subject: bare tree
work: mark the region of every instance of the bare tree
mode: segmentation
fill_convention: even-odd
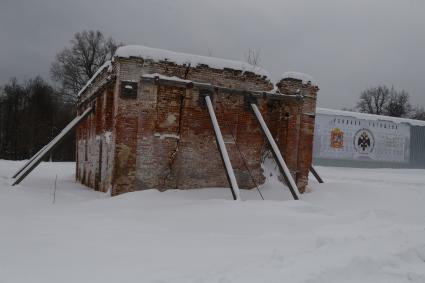
[[[112,38],[105,39],[103,35],[100,31],[84,31],[80,33],[76,33],[71,41],[71,48],[65,48],[57,54],[54,62],[52,63],[50,71],[52,79],[60,83],[64,94],[69,95],[72,101],[76,101],[76,95],[78,92],[103,64],[112,57],[118,45]]]
[[[383,86],[374,87],[367,89],[360,94],[360,100],[357,104],[357,108],[360,112],[381,115],[383,115],[385,111],[385,107],[388,100],[390,96],[390,91],[387,86],[381,85]]]
[[[213,52],[208,46],[207,51],[207,56],[212,57],[213,57]]]
[[[425,122],[425,108],[421,106],[416,106],[418,107],[413,108],[412,112],[410,116],[411,119],[424,120]]]
[[[387,102],[385,106],[385,115],[391,116],[394,117],[407,117],[411,111],[411,106],[409,102],[409,95],[406,91],[402,90],[403,91],[398,92],[392,88],[391,87],[390,94],[390,95]]]
[[[367,89],[361,93],[359,101],[356,108],[360,112],[381,115],[385,115],[395,117],[408,117],[411,112],[412,108],[409,101],[409,94],[405,90],[397,91],[392,86],[390,90],[385,84],[380,86],[374,87]]]
[[[251,49],[251,48],[244,54],[245,60],[245,61],[254,66],[255,67],[262,67],[260,66],[261,60],[261,50],[259,49]]]

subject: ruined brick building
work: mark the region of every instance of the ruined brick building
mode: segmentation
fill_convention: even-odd
[[[155,188],[159,190],[213,187],[229,187],[209,115],[203,99],[206,95],[210,96],[224,139],[239,187],[247,189],[254,188],[256,183],[262,184],[265,179],[261,166],[264,155],[269,147],[248,103],[255,103],[260,110],[300,190],[303,191],[308,182],[308,174],[312,159],[312,151],[316,98],[318,87],[308,79],[304,79],[296,74],[286,74],[275,86],[271,82],[268,75],[263,69],[240,62],[186,54],[137,46],[125,46],[118,49],[112,61],[105,64],[80,92],[78,110],[81,114],[91,105],[95,110],[77,127],[77,180],[90,187],[103,192],[110,191],[112,195],[138,190]]]

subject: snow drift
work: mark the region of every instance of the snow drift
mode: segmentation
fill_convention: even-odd
[[[11,189],[7,179],[23,162],[0,161],[0,282],[266,282],[302,282],[307,283],[340,282],[425,282],[425,170],[332,168],[318,167],[327,184],[319,184],[312,182],[308,192],[302,196],[302,201],[293,201],[288,191],[280,187],[275,175],[274,164],[266,164],[266,174],[273,175],[261,189],[266,201],[261,201],[256,191],[241,190],[242,198],[248,201],[234,202],[228,188],[167,192],[149,191],[130,193],[111,198],[105,194],[95,192],[74,182],[74,163],[43,163],[22,184]],[[56,193],[53,186],[56,174],[58,178]]]

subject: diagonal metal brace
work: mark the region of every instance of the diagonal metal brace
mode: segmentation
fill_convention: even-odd
[[[310,169],[310,171],[314,176],[319,183],[324,183],[323,179],[320,176],[313,166],[311,166]]]
[[[88,107],[83,113],[75,118],[63,129],[59,135],[55,137],[52,141],[41,150],[22,167],[14,176],[16,176],[11,186],[14,186],[18,184],[39,165],[44,157],[58,145],[62,142],[65,136],[66,136],[79,124],[93,111],[94,107]]]
[[[205,98],[206,105],[210,116],[211,122],[212,122],[216,139],[218,148],[222,159],[223,164],[225,168],[228,181],[231,188],[232,195],[234,200],[240,200],[240,192],[228,154],[219,126],[212,104],[210,96],[206,95]]]
[[[287,166],[277,145],[261,114],[256,104],[251,104],[251,107],[264,135],[271,147],[274,158],[278,166],[280,171],[284,178],[287,184],[294,199],[297,200],[299,199],[299,191],[297,186]]]

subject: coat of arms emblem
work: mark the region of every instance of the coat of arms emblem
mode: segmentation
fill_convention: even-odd
[[[368,130],[366,129],[362,129],[356,132],[354,139],[354,146],[356,150],[356,151],[362,154],[368,154],[372,152],[374,147],[374,139],[373,134]]]
[[[330,147],[336,149],[343,148],[344,146],[344,132],[342,131],[338,128],[334,128],[331,132],[331,136]]]

